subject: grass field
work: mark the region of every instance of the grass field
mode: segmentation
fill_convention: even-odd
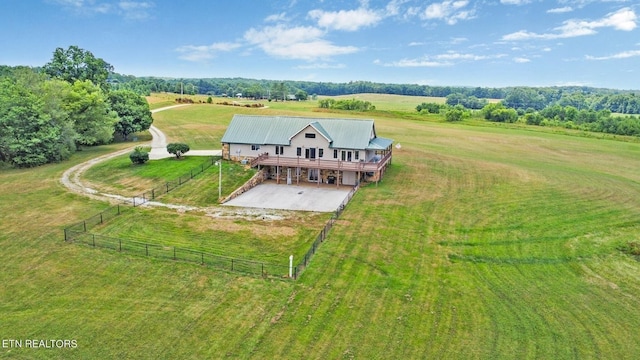
[[[26,170],[9,170],[0,172],[0,249],[0,338],[5,339],[77,339],[77,349],[0,348],[0,358],[183,358],[444,359],[632,359],[640,357],[640,343],[635,335],[640,324],[640,262],[618,249],[640,240],[640,147],[639,143],[557,134],[528,127],[511,128],[462,124],[389,116],[379,112],[354,116],[375,118],[377,134],[403,144],[381,184],[361,187],[301,277],[295,282],[243,276],[196,265],[125,255],[62,242],[62,228],[104,209],[108,205],[70,193],[58,182],[63,171],[75,164],[131,144],[112,145],[78,152],[70,161]],[[216,146],[234,112],[312,116],[349,116],[315,111],[310,104],[277,103],[258,110],[199,104],[154,114],[155,123],[173,139],[188,140],[194,149]],[[217,231],[221,240],[215,247],[235,247],[239,252],[272,254],[283,251],[271,231],[284,223],[238,221],[239,232],[206,227],[195,214],[179,214],[165,210],[152,210],[154,215],[140,212],[141,221],[163,223],[182,232]],[[247,238],[259,233],[265,243],[273,236],[273,247],[242,245],[237,237]],[[173,240],[164,230],[157,235]]]

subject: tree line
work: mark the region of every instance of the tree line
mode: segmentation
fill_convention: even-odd
[[[67,159],[82,146],[91,146],[109,143],[117,136],[127,139],[130,134],[148,129],[152,122],[151,112],[145,99],[134,91],[123,89],[111,89],[107,79],[113,67],[102,59],[96,57],[90,52],[75,46],[56,49],[50,62],[39,68],[0,66],[0,166],[31,167]]]
[[[566,101],[563,97],[553,104],[542,107],[538,110],[533,107],[521,108],[506,99],[499,102],[488,103],[478,110],[476,102],[471,102],[472,106],[465,106],[465,102],[452,102],[448,99],[445,104],[433,103],[423,103],[417,106],[416,110],[421,113],[442,114],[447,121],[459,121],[471,117],[473,109],[487,121],[510,123],[521,122],[531,125],[564,127],[564,128],[631,136],[640,136],[640,117],[635,115],[614,115],[611,110],[597,106],[584,107],[578,108],[581,103]],[[569,94],[569,98],[575,97]]]
[[[174,79],[147,77],[136,77],[112,73],[108,80],[114,89],[127,89],[146,95],[155,92],[170,92],[178,94],[201,94],[213,96],[229,96],[234,97],[238,94],[248,98],[279,100],[304,100],[308,97],[348,95],[362,93],[379,93],[415,96],[446,97],[448,105],[460,104],[470,109],[479,109],[487,104],[487,99],[498,99],[503,101],[506,106],[523,111],[530,108],[540,110],[547,106],[557,104],[565,106],[572,106],[578,109],[609,110],[614,113],[633,114],[640,114],[640,98],[634,91],[587,87],[582,86],[542,87],[508,87],[502,88],[476,87],[435,86],[412,84],[392,84],[363,81],[353,81],[345,83],[298,81],[263,80],[240,78]]]

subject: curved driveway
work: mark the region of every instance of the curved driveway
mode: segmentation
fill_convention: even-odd
[[[149,156],[150,160],[155,160],[175,156],[167,152],[166,148],[167,144],[167,140],[165,134],[152,124],[149,129],[152,136],[151,149]],[[191,150],[184,156],[221,156],[221,150]],[[175,108],[190,105],[188,104],[181,104],[161,108],[150,111],[154,113]]]
[[[116,152],[100,156],[69,168],[62,174],[61,183],[71,191],[80,194],[96,199],[100,198],[105,199],[115,199],[121,201],[130,201],[130,198],[125,198],[119,195],[101,193],[84,185],[81,180],[81,175],[92,166],[96,164],[121,155],[131,152],[134,148],[127,148]],[[166,151],[166,147],[167,143],[165,134],[156,127],[152,125],[149,130],[152,136],[150,159],[154,160],[174,156]],[[190,156],[216,156],[221,154],[221,150],[190,150],[187,155]],[[181,104],[152,110],[152,113],[189,105],[190,104]]]

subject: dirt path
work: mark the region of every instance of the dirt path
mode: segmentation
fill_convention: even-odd
[[[98,157],[72,167],[65,171],[61,179],[61,183],[70,190],[75,193],[87,196],[94,199],[106,200],[113,199],[119,199],[118,195],[100,193],[96,190],[88,187],[83,184],[80,177],[91,167],[96,164],[130,152],[135,148],[133,147],[104,155]],[[166,136],[158,129],[152,125],[150,129],[152,136],[152,148],[163,146],[165,147],[164,151],[166,152]],[[150,111],[153,113],[187,105],[189,104],[182,104],[157,109]],[[170,157],[172,155],[167,153]]]

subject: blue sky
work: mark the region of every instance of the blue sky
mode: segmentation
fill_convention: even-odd
[[[443,86],[480,86],[484,87],[576,85],[622,89],[640,89],[640,31],[638,27],[640,6],[636,1],[612,0],[571,0],[539,1],[535,0],[427,1],[405,0],[366,1],[300,0],[246,1],[81,0],[1,0],[0,5],[0,64],[38,66],[50,61],[55,48],[76,45],[113,64],[116,72],[129,75],[185,78],[234,77],[280,80],[299,80],[332,82],[365,81]]]

